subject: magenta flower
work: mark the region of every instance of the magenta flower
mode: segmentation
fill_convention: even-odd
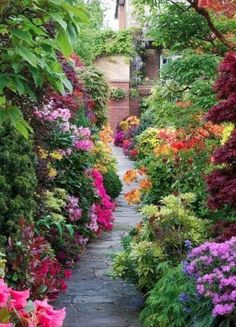
[[[11,288],[10,292],[12,300],[11,298],[11,300],[12,306],[16,309],[22,309],[26,307],[27,305],[27,301],[29,298],[30,294],[29,290],[24,291],[20,291],[12,290]]]
[[[6,306],[10,295],[10,291],[7,284],[2,280],[4,279],[0,279],[0,308],[2,308]]]
[[[92,148],[93,144],[93,142],[89,140],[75,140],[74,142],[74,146],[77,150],[88,151]]]

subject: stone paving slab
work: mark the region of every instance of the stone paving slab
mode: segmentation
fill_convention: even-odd
[[[136,212],[135,206],[128,206],[124,199],[124,193],[131,188],[123,184],[123,191],[117,201],[118,205],[114,213],[115,219],[114,230],[110,233],[105,233],[98,239],[91,242],[88,246],[87,250],[77,265],[73,272],[72,277],[68,284],[68,289],[66,294],[60,296],[55,305],[57,308],[66,307],[67,314],[64,327],[142,327],[138,319],[139,312],[143,305],[143,300],[142,296],[133,285],[127,283],[120,279],[113,279],[109,277],[109,273],[113,254],[121,249],[121,238],[141,220],[141,216]],[[118,171],[121,178],[122,178],[126,170],[134,168],[132,162],[125,158],[120,148],[113,148],[114,155],[116,156],[118,163]]]

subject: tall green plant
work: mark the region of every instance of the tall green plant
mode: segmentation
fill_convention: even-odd
[[[10,120],[16,128],[26,137],[30,129],[20,113],[21,102],[25,102],[22,97],[26,96],[33,101],[37,101],[41,89],[49,86],[62,93],[66,90],[72,91],[72,86],[63,72],[62,68],[57,59],[57,53],[61,52],[64,56],[69,57],[73,50],[73,44],[77,36],[80,24],[87,21],[87,17],[85,12],[79,1],[45,0],[7,0],[0,4],[0,58],[1,62],[0,73],[0,123]]]

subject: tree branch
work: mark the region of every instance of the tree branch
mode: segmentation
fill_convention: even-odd
[[[198,5],[198,0],[187,0],[195,10],[196,12],[204,17],[210,29],[215,35],[227,48],[232,49],[236,49],[236,43],[233,43],[226,39],[223,34],[219,31],[213,22],[208,11],[204,8],[200,8]]]

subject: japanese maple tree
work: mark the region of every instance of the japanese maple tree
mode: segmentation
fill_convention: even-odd
[[[213,155],[212,160],[214,164],[218,165],[216,169],[207,177],[208,190],[210,194],[208,201],[209,206],[214,209],[217,209],[226,205],[236,207],[236,128],[235,128],[228,139],[221,147],[217,149]],[[215,84],[215,89],[218,95],[219,101],[218,105],[213,106],[207,115],[206,118],[214,123],[230,122],[236,124],[236,51],[230,51],[226,56],[220,66],[220,74],[218,79]]]

